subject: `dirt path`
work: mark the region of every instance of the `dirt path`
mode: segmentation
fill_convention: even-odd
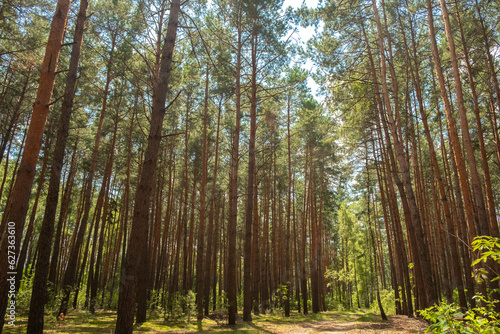
[[[182,321],[175,323],[171,322],[166,323],[161,316],[135,327],[134,333],[149,334],[202,334],[223,333],[272,334],[296,334],[327,333],[374,334],[372,333],[391,334],[404,333],[402,334],[417,333],[424,334],[427,325],[424,321],[404,316],[389,316],[389,321],[382,321],[379,315],[372,313],[344,311],[346,312],[324,312],[320,314],[310,314],[306,316],[294,312],[290,318],[286,318],[281,315],[274,315],[270,314],[254,316],[252,322],[243,322],[240,318],[235,326],[228,326],[224,316],[215,320],[208,318],[204,319],[203,324],[200,328],[195,320],[188,322]],[[47,316],[44,333],[72,334],[95,333],[112,333],[116,320],[116,312],[99,310],[94,316],[85,311],[72,312],[63,322],[57,324],[52,316]],[[16,323],[17,327],[4,326],[4,333],[9,334],[26,333],[27,317],[20,317]]]
[[[389,316],[389,320],[385,322],[377,320],[375,321],[359,321],[360,318],[352,320],[346,320],[342,318],[338,320],[334,319],[330,319],[315,320],[293,325],[281,325],[267,324],[260,327],[261,332],[277,334],[298,334],[321,333],[389,333],[393,334],[398,333],[424,333],[427,325],[424,321],[416,319],[411,319],[405,316]]]

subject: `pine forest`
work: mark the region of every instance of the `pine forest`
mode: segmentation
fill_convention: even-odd
[[[371,333],[401,333],[500,333],[500,0],[305,0],[2,0],[0,10],[0,332],[11,333],[196,333],[297,333],[334,332],[365,333],[369,321]]]

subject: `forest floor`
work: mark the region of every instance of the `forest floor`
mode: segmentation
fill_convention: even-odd
[[[293,312],[290,318],[285,318],[279,315],[271,314],[253,316],[253,322],[244,322],[239,319],[236,326],[227,326],[225,319],[213,317],[213,319],[205,318],[201,324],[197,323],[195,317],[191,321],[165,322],[161,316],[142,324],[134,326],[134,333],[163,333],[170,334],[193,333],[236,333],[253,334],[260,333],[289,334],[324,333],[381,333],[385,334],[408,333],[424,333],[427,325],[424,321],[404,316],[389,316],[389,321],[382,321],[379,315],[358,310],[359,311],[327,312],[305,316]],[[53,316],[47,316],[44,333],[113,333],[113,329],[116,319],[116,312],[98,310],[94,316],[84,311],[71,312],[63,321],[56,321]],[[16,327],[9,326],[6,322],[3,333],[26,333],[27,317],[18,317],[16,321]]]

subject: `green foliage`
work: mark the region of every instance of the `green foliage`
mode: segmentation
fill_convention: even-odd
[[[380,297],[382,305],[386,313],[386,314],[393,315],[391,314],[396,314],[395,305],[395,297],[394,290],[390,289],[391,290],[381,289],[380,292]],[[379,314],[380,310],[377,302],[376,299],[371,303],[369,310],[367,311],[374,313]]]
[[[493,297],[494,292],[498,293],[500,289],[489,289],[488,296],[476,295],[474,298],[479,302],[480,306],[464,311],[454,303],[449,304],[444,302],[426,309],[419,311],[423,318],[432,323],[425,332],[442,333],[500,333],[500,314],[496,310],[496,306],[500,301]],[[479,257],[471,265],[476,266],[489,261],[494,261],[500,264],[500,239],[489,236],[480,236],[475,238],[472,244],[474,251],[480,251]],[[480,268],[475,271],[474,277],[479,284],[487,282],[488,278],[486,269]],[[491,281],[499,280],[500,276],[498,276]]]
[[[481,263],[481,262],[485,263],[490,260],[500,263],[500,239],[490,236],[479,236],[472,241],[472,246],[474,251],[480,251],[480,257],[473,261],[472,265],[475,266]],[[480,268],[477,272],[481,275],[476,275],[476,280],[480,281],[485,278],[487,273],[484,269]],[[494,281],[500,279],[500,276],[496,275],[498,276],[491,281]]]
[[[288,286],[285,284],[279,284],[278,288],[271,298],[272,303],[274,306],[273,311],[277,312],[280,316],[284,317],[284,302],[287,298]]]
[[[424,319],[433,322],[425,332],[442,333],[500,333],[500,319],[499,314],[494,311],[492,303],[484,299],[486,307],[479,307],[468,310],[464,313],[455,303],[449,304],[444,302],[421,311],[419,311]]]
[[[170,294],[167,292],[165,292],[164,297],[167,303],[167,306],[164,313],[164,317],[165,321],[169,322],[174,321],[179,321],[186,317],[187,317],[187,322],[190,322],[192,314],[196,311],[196,294],[190,289],[186,294],[182,294],[177,292]]]
[[[227,294],[223,289],[218,297],[218,300],[217,305],[219,310],[224,310],[225,312],[229,306],[227,295]]]
[[[33,276],[29,276],[25,275],[21,281],[21,284],[18,292],[16,296],[16,311],[20,314],[27,314],[29,310],[30,303],[33,283]]]

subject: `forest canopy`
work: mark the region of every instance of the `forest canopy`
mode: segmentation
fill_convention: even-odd
[[[270,312],[318,313],[328,310],[371,308],[384,314],[433,316],[429,308],[442,303],[490,317],[483,326],[498,326],[498,262],[500,207],[500,131],[499,41],[500,3],[496,1],[353,1],[321,0],[315,8],[301,4],[286,8],[281,0],[213,0],[209,1],[151,0],[23,0],[11,0],[0,3],[0,314],[0,328],[14,324],[16,317],[28,317],[27,332],[42,334],[47,317],[64,317],[78,308],[97,315],[105,310],[116,311],[116,333],[131,333],[135,324],[160,315],[166,322],[194,313],[199,321],[220,315],[231,325]],[[306,27],[315,33],[305,42],[299,33]]]

